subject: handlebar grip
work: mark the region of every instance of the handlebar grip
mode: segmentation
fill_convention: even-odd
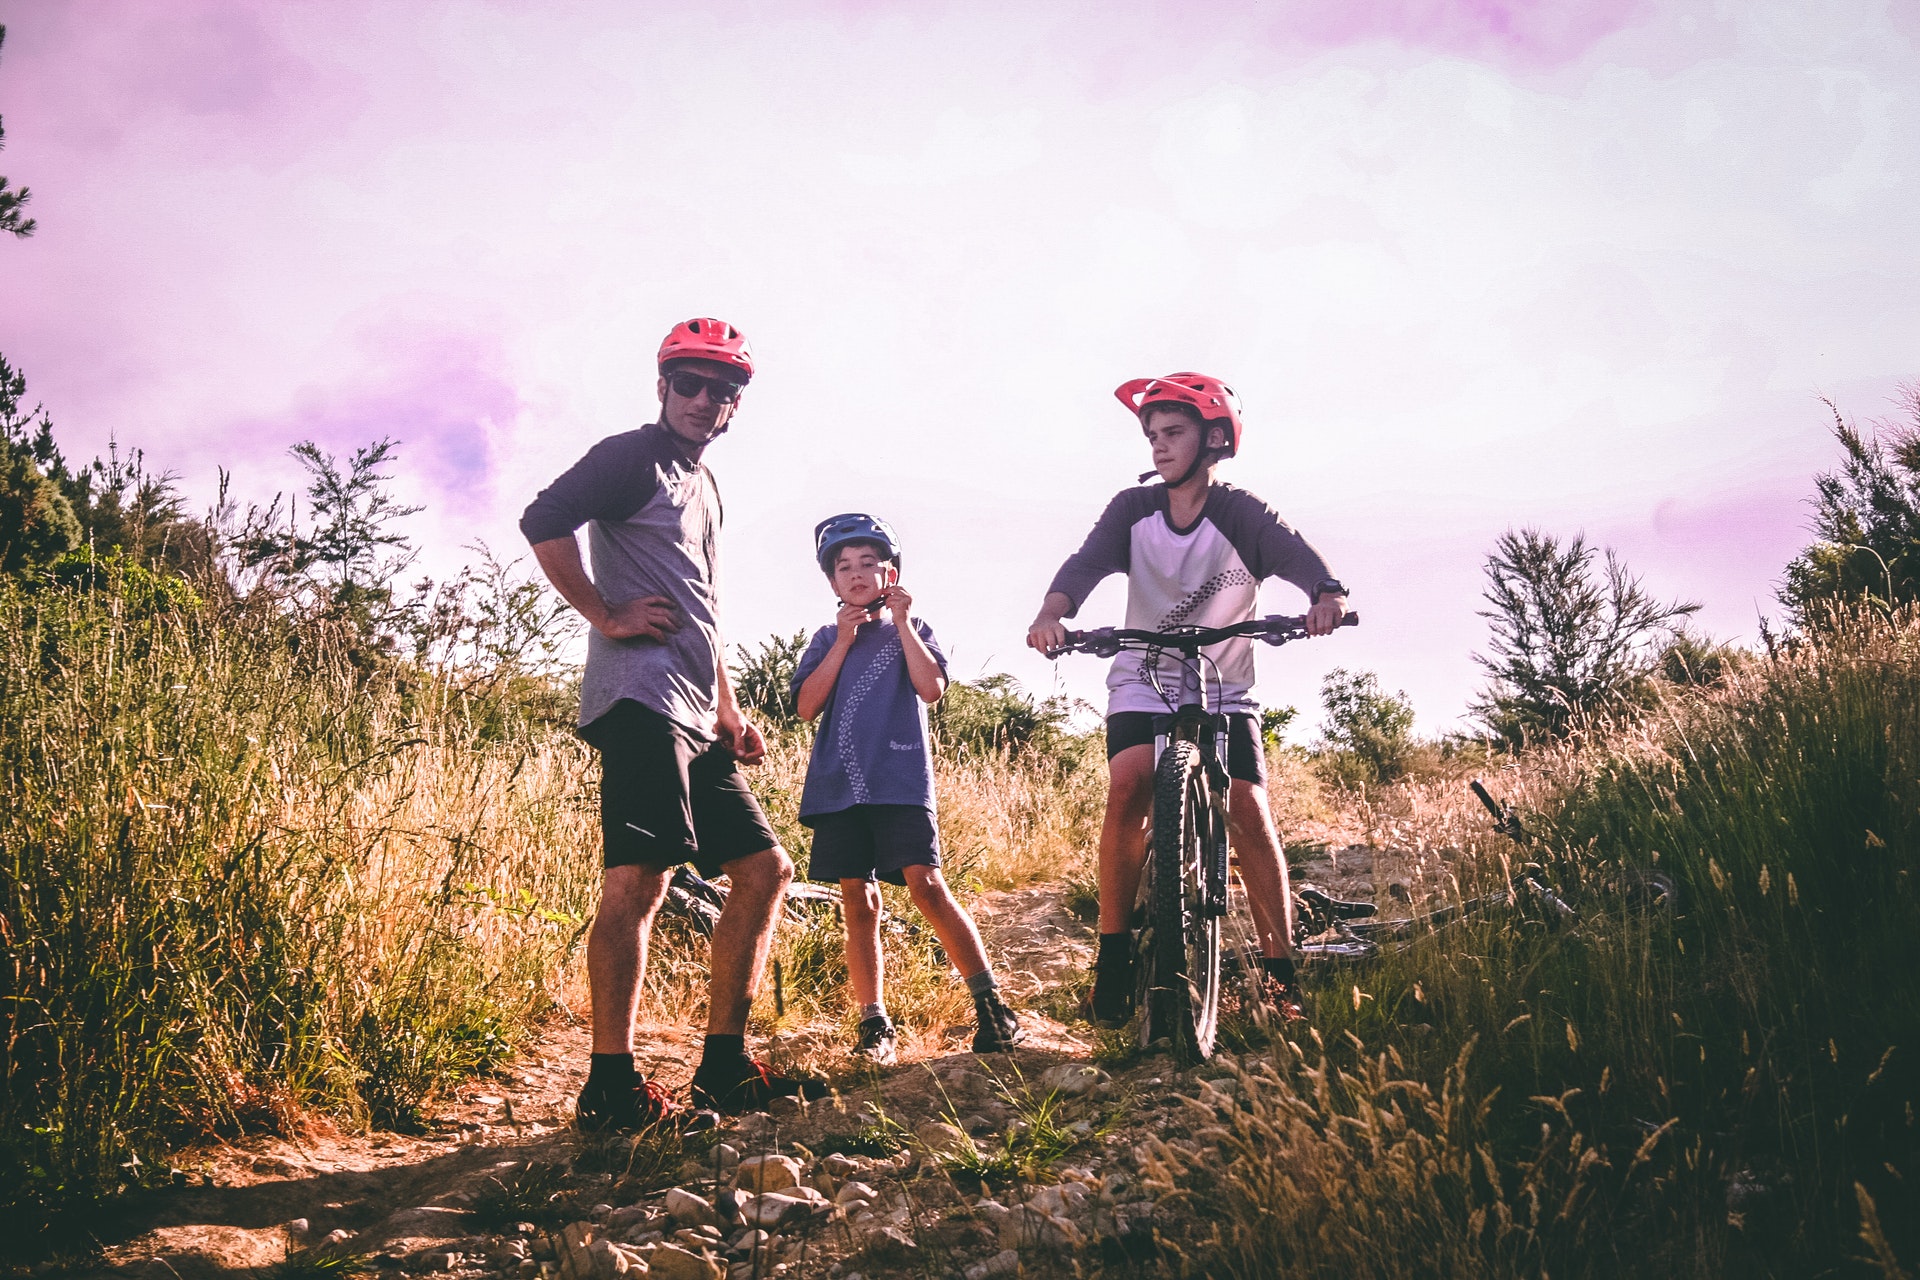
[[[1505,822],[1508,816],[1501,806],[1493,798],[1479,779],[1472,779],[1469,784],[1470,789],[1498,822]]]
[[[1359,626],[1360,616],[1357,612],[1349,612],[1343,616],[1340,626]]]

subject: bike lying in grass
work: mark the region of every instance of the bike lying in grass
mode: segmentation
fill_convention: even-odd
[[[1356,961],[1404,948],[1416,940],[1465,921],[1495,916],[1533,920],[1552,927],[1578,920],[1585,913],[1617,909],[1669,916],[1677,909],[1677,888],[1671,877],[1650,870],[1622,868],[1596,874],[1577,896],[1552,886],[1539,863],[1524,863],[1502,889],[1401,919],[1377,920],[1375,904],[1340,900],[1310,886],[1302,886],[1294,895],[1295,914],[1293,932],[1296,953],[1302,961]],[[1495,830],[1525,847],[1531,842],[1511,807],[1497,801],[1477,778],[1468,786],[1493,817]],[[1240,967],[1258,966],[1255,958],[1235,956]]]
[[[1272,616],[1220,628],[1178,627],[1165,631],[1105,628],[1069,633],[1059,653],[1082,652],[1109,659],[1126,649],[1148,655],[1143,667],[1170,712],[1157,726],[1150,831],[1135,915],[1139,1042],[1144,1048],[1166,1039],[1180,1056],[1203,1059],[1212,1055],[1218,1030],[1221,990],[1222,923],[1229,910],[1227,717],[1219,707],[1220,679],[1205,648],[1239,637],[1257,638],[1275,646],[1309,636],[1305,617]],[[1182,675],[1178,690],[1161,686],[1161,656],[1173,656]],[[1358,625],[1358,614],[1347,614],[1340,626]]]

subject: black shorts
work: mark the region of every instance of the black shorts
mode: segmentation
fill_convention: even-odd
[[[1248,713],[1228,713],[1227,770],[1231,778],[1264,786],[1267,779],[1263,734],[1257,717]],[[1122,750],[1139,745],[1153,746],[1157,735],[1172,719],[1171,715],[1142,712],[1120,712],[1108,716],[1106,722],[1106,750],[1109,761]]]
[[[638,865],[662,869],[690,861],[704,878],[721,874],[726,863],[777,847],[778,841],[731,751],[718,740],[706,741],[665,717],[630,700],[621,700],[579,734],[600,752],[602,765],[601,812],[605,867]]]
[[[846,879],[883,880],[900,886],[906,883],[902,868],[913,866],[940,867],[938,828],[932,813],[922,806],[898,804],[864,804],[803,819],[814,830],[807,879],[830,882]]]

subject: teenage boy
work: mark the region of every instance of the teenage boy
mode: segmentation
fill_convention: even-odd
[[[890,525],[867,514],[849,513],[824,520],[815,529],[815,556],[841,603],[834,625],[819,628],[799,663],[792,683],[798,714],[807,721],[819,716],[799,817],[814,831],[808,877],[840,884],[844,906],[849,980],[862,1011],[854,1053],[882,1066],[896,1061],[896,1030],[885,1009],[879,927],[882,902],[878,879],[906,886],[974,997],[978,1023],[974,1053],[1003,1052],[1023,1037],[1017,1018],[1002,1000],[974,923],[942,879],[925,706],[939,700],[946,686],[945,659],[928,624],[910,615],[912,597],[900,584],[900,545]]]
[[[1282,577],[1309,595],[1308,633],[1324,636],[1342,621],[1346,592],[1317,552],[1258,497],[1211,478],[1217,462],[1238,452],[1242,431],[1237,399],[1225,383],[1202,374],[1180,373],[1124,383],[1115,394],[1136,416],[1150,445],[1157,485],[1126,490],[1111,501],[1082,547],[1058,571],[1028,634],[1029,645],[1051,655],[1067,641],[1062,619],[1072,617],[1099,581],[1117,572],[1129,578],[1125,627],[1160,630],[1183,624],[1208,628],[1228,626],[1254,618],[1260,582]],[[1156,720],[1172,711],[1154,688],[1149,655],[1123,652],[1110,668],[1106,731],[1110,789],[1099,847],[1099,943],[1092,996],[1093,1016],[1101,1025],[1122,1026],[1131,1014],[1135,990],[1131,919],[1144,860],[1146,825],[1151,808]],[[1206,650],[1218,667],[1220,707],[1228,716],[1229,829],[1264,952],[1265,998],[1286,1020],[1303,1017],[1292,957],[1290,885],[1268,805],[1259,707],[1250,694],[1255,672],[1251,639],[1238,637]],[[1179,688],[1178,655],[1159,657],[1161,686]]]
[[[704,876],[727,875],[732,889],[712,934],[707,1035],[691,1089],[694,1105],[731,1113],[761,1109],[775,1096],[821,1096],[819,1084],[776,1075],[745,1052],[746,1017],[764,969],[778,909],[793,870],[739,769],[763,759],[765,742],[735,701],[723,659],[715,569],[722,508],[714,479],[701,459],[709,444],[728,429],[753,370],[752,350],[737,328],[707,317],[677,324],[657,351],[660,421],[601,441],[532,501],[520,523],[548,580],[590,625],[578,730],[601,758],[602,898],[587,941],[594,1053],[576,1116],[581,1129],[640,1128],[673,1118],[676,1106],[664,1088],[635,1072],[633,1034],[651,927],[677,865],[691,860]],[[593,574],[584,571],[574,531],[587,524]]]

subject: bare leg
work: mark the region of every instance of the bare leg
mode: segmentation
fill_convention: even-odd
[[[794,873],[792,861],[778,846],[722,864],[732,886],[711,937],[709,1035],[744,1035],[750,1005],[761,981],[781,901]]]
[[[878,884],[869,880],[847,878],[840,881],[846,929],[846,956],[849,980],[857,1003],[863,1006],[883,1003],[884,983],[879,934],[882,901]]]
[[[964,979],[988,970],[989,963],[973,920],[953,896],[939,870],[933,867],[913,866],[903,870],[910,893],[916,905],[932,926],[950,960]]]
[[[600,1054],[632,1053],[634,1027],[651,926],[670,883],[670,869],[625,865],[605,869],[601,901],[588,937],[587,958],[591,998],[593,1052]]]
[[[1110,789],[1098,852],[1099,892],[1099,932],[1118,933],[1130,928],[1145,856],[1146,824],[1151,812],[1152,794],[1153,748],[1143,744],[1124,749],[1109,761]]]
[[[1236,778],[1231,782],[1229,801],[1229,832],[1238,860],[1264,954],[1272,958],[1292,955],[1292,904],[1288,874],[1263,788]]]

